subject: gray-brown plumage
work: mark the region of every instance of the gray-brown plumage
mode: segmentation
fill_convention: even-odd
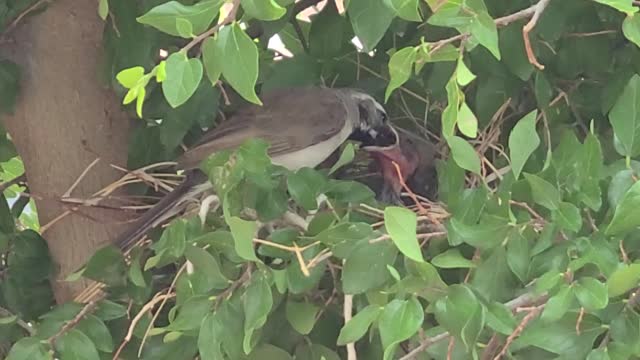
[[[240,109],[227,120],[204,134],[200,140],[178,158],[178,168],[188,170],[185,181],[144,214],[141,218],[115,240],[115,245],[125,252],[149,230],[179,211],[179,206],[183,201],[211,188],[206,175],[198,169],[200,163],[213,153],[223,150],[237,148],[250,138],[261,138],[271,145],[267,151],[273,163],[294,170],[304,167],[315,167],[323,161],[345,141],[351,139],[366,143],[374,140],[382,128],[387,126],[387,116],[383,107],[367,94],[351,89],[335,89],[314,87],[275,90],[261,95],[262,106],[251,104]]]

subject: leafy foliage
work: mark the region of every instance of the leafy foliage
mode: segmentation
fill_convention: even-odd
[[[359,160],[355,146],[346,143],[333,166],[290,172],[270,163],[264,142],[252,139],[238,149],[215,154],[201,164],[222,203],[204,216],[180,216],[153,235],[153,244],[124,255],[111,246],[100,250],[70,280],[83,276],[107,284],[108,296],[95,304],[54,304],[48,282],[54,268],[30,205],[18,195],[24,184],[6,187],[0,203],[0,338],[12,346],[7,359],[98,358],[209,359],[342,359],[355,350],[361,359],[457,359],[482,358],[547,359],[632,359],[640,356],[639,251],[640,91],[640,19],[636,2],[609,0],[441,0],[370,0],[330,1],[307,18],[299,14],[317,1],[251,0],[150,1],[100,0],[96,10],[104,22],[105,73],[124,106],[142,124],[131,139],[129,166],[135,168],[176,157],[182,144],[190,144],[241,103],[261,104],[261,94],[277,88],[313,85],[362,88],[383,103],[394,124],[418,142],[438,140],[437,200],[413,206],[388,206],[376,200],[374,190],[340,174]],[[21,65],[0,59],[0,113],[11,113],[20,91]],[[0,132],[0,175],[5,182],[25,172],[5,131]],[[0,2],[0,31],[33,3],[28,1]],[[269,41],[276,34],[285,48],[276,48]],[[417,173],[413,180],[424,180],[431,174]]]

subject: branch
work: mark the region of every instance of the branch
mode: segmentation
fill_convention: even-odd
[[[547,3],[551,0],[542,0],[536,4],[512,14],[502,17],[494,19],[495,26],[501,27],[506,26],[513,22],[535,16],[536,11],[541,3]],[[431,44],[433,46],[430,51],[430,53],[434,52],[448,44],[452,43],[458,40],[463,40],[470,36],[470,33],[464,33],[452,37],[437,41]],[[544,10],[545,4],[540,13]]]
[[[181,51],[187,52],[193,47],[218,31],[222,26],[230,24],[234,21],[238,10],[240,6],[240,0],[233,0],[231,9],[227,15],[224,20],[205,32],[201,34],[196,37],[181,49]]]
[[[540,64],[537,60],[535,56],[531,47],[529,35],[530,31],[534,28],[538,21],[541,15],[551,0],[540,0],[535,6],[535,10],[533,15],[531,19],[524,27],[522,31],[525,47],[525,48],[529,62],[540,70],[544,70],[544,65]]]
[[[450,335],[448,332],[444,332],[435,336],[427,338],[422,341],[419,346],[414,349],[406,355],[400,358],[399,360],[408,360],[413,359],[429,347],[434,344],[450,337]],[[548,296],[545,293],[539,296],[536,296],[530,293],[526,293],[504,304],[507,307],[511,310],[521,307],[528,304],[535,303],[544,299]]]
[[[62,326],[59,331],[48,339],[49,344],[54,345],[57,340],[67,332],[73,328],[87,315],[91,313],[95,309],[97,305],[97,301],[91,301],[85,305],[77,315],[71,320]]]

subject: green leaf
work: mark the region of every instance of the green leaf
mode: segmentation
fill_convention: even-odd
[[[286,318],[293,328],[302,335],[306,335],[310,333],[314,326],[316,321],[316,315],[320,309],[320,308],[310,303],[304,302],[297,302],[290,300],[286,302]]]
[[[93,280],[99,281],[109,285],[123,285],[126,277],[126,265],[122,254],[119,249],[118,249],[113,246],[107,246],[95,252],[88,262],[83,273],[83,276]]]
[[[112,352],[114,346],[112,336],[104,322],[99,318],[94,315],[89,314],[81,321],[77,324],[76,329],[85,334],[94,343],[97,350],[108,353]]]
[[[140,66],[135,66],[137,67],[128,68],[121,71],[116,75],[116,78],[120,84],[124,87],[128,89],[135,87],[139,80],[144,76],[145,72],[144,68]]]
[[[446,139],[451,149],[452,156],[457,165],[464,169],[480,175],[480,160],[474,148],[468,142],[461,138],[457,136],[452,136]]]
[[[382,312],[383,308],[373,305],[368,305],[360,311],[348,322],[341,329],[337,342],[337,346],[343,346],[349,343],[355,342],[364,336],[370,325],[377,319]]]
[[[210,310],[213,304],[213,303],[209,296],[205,295],[198,295],[189,298],[177,308],[177,314],[174,319],[166,329],[172,331],[178,331],[182,332],[192,330],[200,327],[200,324],[202,320]]]
[[[200,356],[202,360],[214,360],[223,358],[221,347],[223,334],[227,328],[220,317],[217,313],[209,312],[202,321],[198,337],[198,348]]]
[[[307,211],[315,210],[317,207],[317,198],[323,191],[327,184],[327,180],[319,171],[306,167],[305,167],[298,170],[294,173],[288,176],[287,181],[288,189],[293,199]]]
[[[417,56],[417,48],[411,47],[406,47],[397,51],[392,55],[388,65],[388,70],[390,75],[390,79],[385,92],[385,103],[393,91],[402,85],[410,78],[413,66]]]
[[[336,6],[332,3],[328,3],[316,17],[311,21],[308,35],[309,49],[309,53],[312,57],[306,60],[308,64],[309,60],[328,59],[338,56],[344,51],[346,42],[347,44],[353,35],[350,24],[345,16],[340,15]],[[301,70],[306,70],[307,73],[315,75],[313,71],[309,71],[311,67],[307,65],[301,68]],[[289,70],[286,72],[291,72],[289,65],[283,70]],[[293,49],[286,42],[287,49]],[[300,55],[294,52],[294,59]],[[304,54],[300,54],[302,59],[305,59]],[[301,45],[296,47],[303,47]]]
[[[355,35],[359,38],[363,45],[365,51],[372,51],[382,38],[389,27],[394,16],[394,11],[385,4],[385,0],[350,0],[348,4],[347,10]]]
[[[505,335],[510,335],[514,330],[517,326],[517,322],[511,310],[505,305],[497,302],[493,302],[488,305],[487,318],[487,326]]]
[[[624,0],[593,0],[595,1],[602,4],[607,5],[618,10],[627,14],[628,15],[636,13],[638,10],[638,8],[632,5],[632,2]]]
[[[280,18],[286,13],[286,9],[273,0],[241,0],[242,7],[248,15],[254,18],[261,20],[268,21],[272,21],[276,20]]]
[[[449,221],[448,226],[450,242],[454,241],[458,244],[464,242],[475,247],[483,249],[489,249],[500,245],[504,240],[512,228],[506,219],[498,217],[489,216],[480,220],[480,224],[468,225],[457,219],[453,218]]]
[[[494,21],[486,11],[482,11],[477,13],[470,27],[471,34],[478,42],[492,53],[497,60],[501,60],[501,56],[499,46],[497,28]]]
[[[465,101],[460,107],[458,116],[457,125],[462,134],[468,137],[473,138],[477,137],[478,121],[477,119]]]
[[[189,22],[195,34],[199,34],[207,30],[209,26],[218,13],[219,10],[223,3],[223,0],[204,0],[190,6],[184,5],[177,1],[169,1],[161,4],[153,8],[143,15],[136,19],[139,23],[151,26],[161,31],[174,36],[182,36],[178,30],[178,19]]]
[[[252,280],[245,292],[243,299],[243,304],[245,316],[243,349],[246,354],[250,353],[252,349],[251,337],[255,330],[261,328],[265,323],[273,305],[271,288],[264,274],[253,275]]]
[[[255,255],[253,244],[253,239],[257,229],[257,225],[254,221],[249,221],[236,217],[231,217],[228,221],[235,245],[235,250],[239,256],[246,260],[253,261],[259,261]]]
[[[630,16],[626,16],[623,22],[622,27],[623,33],[627,39],[633,42],[636,46],[640,47],[640,16],[636,16],[635,14]]]
[[[566,285],[554,295],[550,297],[547,303],[541,316],[541,319],[545,321],[552,322],[556,321],[560,319],[566,314],[573,302],[574,298],[573,288]]]
[[[43,343],[38,339],[34,337],[24,337],[17,341],[12,347],[6,359],[7,360],[52,360],[53,358]]]
[[[208,78],[213,85],[215,85],[219,79],[222,72],[222,62],[223,57],[222,50],[219,46],[216,38],[212,37],[208,37],[203,43],[201,47],[202,53],[202,61]]]
[[[624,156],[637,156],[640,152],[640,75],[634,74],[628,82],[623,91],[614,104],[609,114],[609,119],[620,146],[615,148],[621,150],[620,154]]]
[[[610,275],[606,282],[609,297],[615,297],[624,294],[628,291],[637,286],[640,279],[640,264],[633,263],[635,264],[623,265]]]
[[[627,233],[640,226],[640,217],[637,210],[640,205],[640,182],[635,182],[624,195],[616,207],[613,218],[605,231],[605,234],[610,235],[617,235]]]
[[[460,90],[457,84],[455,76],[452,76],[448,81],[446,85],[447,99],[447,105],[442,115],[442,131],[443,135],[447,140],[454,135],[456,124],[458,117],[458,113],[461,94]]]
[[[343,269],[341,274],[343,291],[347,294],[360,294],[383,285],[389,280],[387,266],[394,264],[397,254],[397,250],[393,243],[389,241],[383,241],[370,244],[368,240],[361,240],[349,254],[344,262]]]
[[[537,114],[537,109],[522,117],[514,127],[509,136],[509,146],[511,162],[511,167],[516,181],[517,180],[526,162],[531,155],[540,143],[540,139],[537,133],[535,125],[535,121]]]
[[[187,38],[194,37],[192,24],[188,21],[184,19],[180,18],[176,18],[176,28],[181,37]]]
[[[475,346],[476,341],[485,323],[485,315],[486,311],[474,294],[467,286],[455,284],[449,287],[447,296],[437,301],[435,305],[435,316],[439,323],[444,327],[462,343],[468,351]]]
[[[419,11],[419,0],[385,0],[385,4],[390,8],[394,10],[397,16],[405,20],[410,21],[421,22],[422,20]]]
[[[108,300],[102,300],[97,307],[94,313],[94,315],[98,317],[104,321],[107,321],[117,319],[123,317],[127,315],[127,308],[124,306],[113,302]]]
[[[222,273],[219,265],[217,259],[204,249],[196,246],[188,245],[185,250],[185,258],[193,264],[195,272],[201,273],[207,282],[206,290],[210,290],[214,288],[224,288],[231,282]]]
[[[414,335],[421,326],[424,320],[424,314],[423,309],[419,301],[414,297],[408,300],[402,300],[396,299],[390,302],[385,306],[379,319],[378,325],[384,349],[384,360],[391,359],[398,344]]]
[[[578,208],[574,205],[570,203],[566,202],[560,202],[558,209],[553,212],[552,216],[555,221],[562,227],[566,229],[574,232],[578,232],[582,226],[582,217]]]
[[[588,277],[579,278],[574,290],[576,297],[582,306],[588,311],[593,311],[605,308],[608,304],[608,295],[607,286],[603,283],[594,278]]]
[[[184,104],[193,95],[201,80],[203,73],[202,63],[196,58],[188,59],[185,53],[180,52],[171,54],[166,61],[166,78],[162,83],[163,92],[168,103],[174,108]]]
[[[460,252],[458,248],[453,248],[446,251],[434,257],[430,262],[435,266],[441,268],[473,268],[476,266],[472,261],[465,258]]]
[[[255,104],[262,105],[262,103],[255,92],[255,87],[258,77],[258,60],[259,56],[257,46],[246,33],[240,27],[237,22],[232,25],[222,28],[218,35],[218,39],[219,45],[222,50],[222,74],[228,83],[245,99]]]
[[[294,359],[289,353],[282,349],[270,344],[263,344],[258,345],[246,359],[247,360],[292,360]]]
[[[71,329],[56,341],[55,346],[58,353],[59,353],[60,359],[69,360],[99,360],[100,358],[95,346],[91,340],[83,333],[76,329]]]
[[[457,67],[455,72],[457,81],[460,86],[466,86],[476,78],[476,75],[471,72],[464,62],[461,55],[458,59]]]
[[[328,175],[332,174],[340,168],[352,162],[355,157],[355,148],[352,142],[348,142],[345,146],[339,158],[336,162],[331,168]]]
[[[99,0],[98,14],[102,20],[106,20],[106,19],[109,14],[109,1],[107,0]]]
[[[525,173],[524,175],[531,188],[534,201],[550,210],[558,210],[561,202],[561,197],[559,192],[552,184],[536,175]]]
[[[592,350],[587,357],[586,360],[609,360],[611,359],[609,355],[608,350],[607,348],[598,348]]]
[[[406,256],[411,259],[418,262],[424,262],[421,249],[417,237],[417,217],[414,212],[402,207],[389,206],[384,209],[384,220],[385,226],[391,238],[400,251]]]
[[[527,282],[527,274],[529,269],[530,257],[530,250],[528,240],[520,231],[515,230],[510,233],[507,245],[507,262],[511,270],[523,284]]]

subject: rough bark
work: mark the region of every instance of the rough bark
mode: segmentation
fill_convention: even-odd
[[[24,162],[30,190],[35,196],[40,223],[45,225],[65,211],[59,200],[88,165],[99,157],[101,161],[88,172],[72,195],[76,197],[85,198],[121,176],[110,164],[126,165],[128,121],[115,97],[108,89],[101,86],[98,79],[103,28],[104,24],[97,14],[97,1],[55,0],[43,13],[26,19],[12,34],[15,40],[8,48],[2,49],[3,55],[8,56],[20,65],[23,72],[20,97],[14,115],[2,119]],[[85,208],[57,222],[42,235],[47,241],[53,258],[58,266],[56,278],[52,282],[58,303],[69,299],[86,283],[82,282],[69,283],[60,281],[83,264],[97,248],[105,244],[123,229],[122,215],[117,212]]]

